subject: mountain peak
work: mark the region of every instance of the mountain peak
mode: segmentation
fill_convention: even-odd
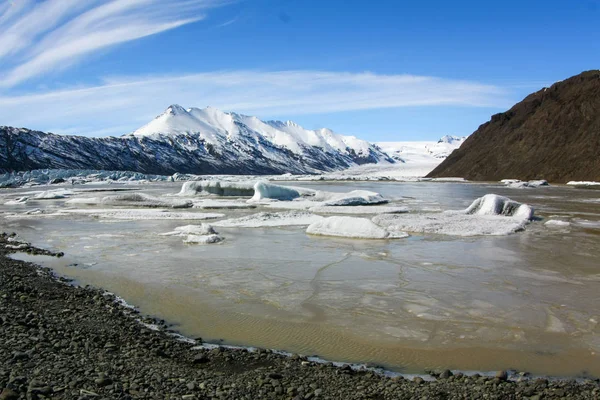
[[[181,106],[177,104],[171,104],[165,111],[163,114],[179,115],[183,114],[187,114],[187,110]]]

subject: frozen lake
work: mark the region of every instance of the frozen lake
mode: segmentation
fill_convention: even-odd
[[[277,182],[284,185],[338,193],[363,190],[380,193],[389,204],[341,209],[341,214],[370,219],[385,209],[370,213],[368,207],[406,208],[407,214],[394,214],[396,218],[417,218],[410,227],[441,215],[441,211],[465,209],[476,199],[491,192],[534,207],[537,218],[522,231],[498,236],[464,236],[434,232],[409,232],[406,238],[371,240],[308,235],[302,217],[292,226],[241,227],[221,222],[262,212],[274,213],[307,208],[300,202],[246,204],[248,197],[172,196],[180,191],[182,183],[163,183],[132,185],[80,185],[62,187],[71,192],[58,199],[34,199],[37,192],[61,187],[41,187],[0,190],[0,205],[28,195],[24,203],[0,206],[0,230],[16,233],[36,246],[65,252],[65,258],[43,262],[64,275],[114,292],[143,311],[171,322],[185,335],[232,344],[274,348],[339,361],[376,363],[401,372],[422,372],[426,367],[486,371],[506,368],[553,375],[600,374],[600,191],[561,186],[515,189],[499,184],[423,182]],[[209,223],[225,241],[207,245],[184,243],[185,237],[161,235],[183,225]],[[126,193],[140,193],[164,201],[152,208],[129,203],[99,202],[99,198]],[[189,200],[198,208],[170,208],[163,214],[164,205]],[[332,215],[325,208],[302,212],[326,217]],[[564,224],[546,224],[550,219]],[[44,212],[26,214],[38,208]]]

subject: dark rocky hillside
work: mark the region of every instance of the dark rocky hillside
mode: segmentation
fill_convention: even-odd
[[[600,70],[585,72],[533,93],[504,113],[493,115],[490,121],[482,125],[456,150],[443,162],[427,176],[432,177],[463,177],[470,180],[489,181],[504,179],[545,179],[551,182],[562,183],[572,180],[589,180],[600,181]]]

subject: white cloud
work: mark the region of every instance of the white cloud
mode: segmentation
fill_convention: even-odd
[[[467,106],[505,107],[513,103],[507,92],[495,86],[472,82],[413,75],[379,75],[371,73],[357,73],[314,71],[222,71],[176,76],[146,77],[125,77],[106,79],[102,85],[18,96],[0,96],[0,119],[3,124],[47,130],[53,127],[62,127],[63,132],[73,132],[81,128],[80,134],[123,134],[136,129],[164,110],[172,102],[188,107],[203,107],[209,105],[223,109],[271,118],[307,114],[415,106],[451,105]]]
[[[0,87],[8,88],[13,87],[34,77],[72,65],[86,55],[98,50],[165,31],[196,21],[203,18],[202,12],[208,8],[228,3],[232,0],[113,0],[109,1],[95,0],[15,0],[11,3],[6,1],[0,8]]]

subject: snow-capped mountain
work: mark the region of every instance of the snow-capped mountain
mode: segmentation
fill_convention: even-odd
[[[28,170],[48,168],[126,170],[154,174],[171,174],[176,172],[200,174],[250,174],[315,173],[338,170],[367,163],[392,163],[396,162],[377,146],[351,136],[339,135],[327,129],[307,130],[292,122],[270,121],[264,122],[255,117],[223,112],[211,107],[185,109],[178,105],[172,105],[150,122],[132,133],[120,137],[96,138],[65,136],[8,127],[0,127],[0,152],[0,171]]]
[[[461,137],[446,135],[436,142],[432,141],[400,142],[380,142],[376,143],[381,149],[397,161],[404,163],[426,163],[436,166],[452,153],[456,149],[460,147],[467,137]]]

